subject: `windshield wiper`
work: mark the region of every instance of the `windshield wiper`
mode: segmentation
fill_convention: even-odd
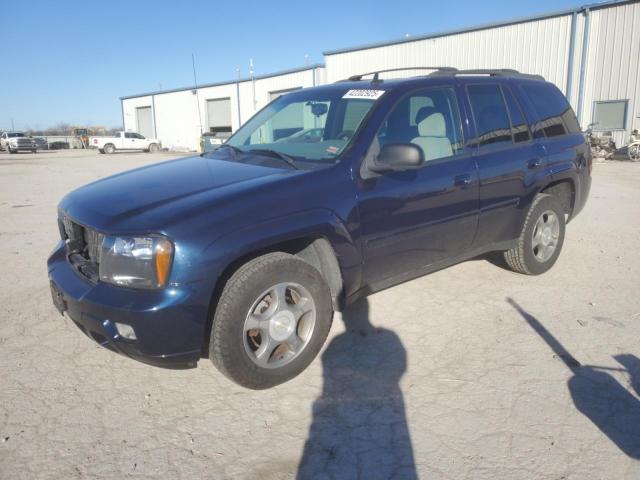
[[[221,144],[219,147],[214,150],[202,153],[200,156],[203,157],[208,154],[216,152],[218,150],[225,148],[231,149],[234,153],[234,159],[237,154],[243,154],[247,152],[245,151],[232,145],[228,144],[224,143],[226,144]]]
[[[277,158],[282,160],[293,168],[297,170],[300,168],[297,166],[294,158],[290,156],[275,150],[269,149],[252,149],[245,153],[256,153],[273,157],[273,158]]]

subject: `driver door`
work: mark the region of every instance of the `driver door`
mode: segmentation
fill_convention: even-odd
[[[368,155],[376,155],[384,144],[412,143],[422,148],[425,155],[425,163],[420,169],[386,173],[359,180],[358,189],[364,260],[364,281],[369,285],[402,276],[460,255],[471,248],[478,224],[479,204],[478,170],[470,152],[465,149],[456,94],[452,87],[425,89],[412,93],[400,100],[390,112],[375,138]]]

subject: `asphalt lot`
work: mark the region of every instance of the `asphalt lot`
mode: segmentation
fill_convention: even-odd
[[[640,164],[609,162],[595,165],[593,190],[585,211],[568,226],[564,250],[554,269],[540,277],[519,276],[483,260],[471,261],[376,294],[336,318],[324,351],[301,376],[282,386],[263,392],[245,390],[229,382],[206,360],[193,370],[171,371],[147,366],[116,355],[92,343],[51,305],[45,260],[57,239],[56,204],[67,191],[97,178],[173,156],[140,153],[105,156],[93,152],[61,151],[35,154],[0,155],[0,468],[0,478],[120,478],[251,479],[322,478],[475,479],[640,479],[640,262],[637,250],[640,239]]]

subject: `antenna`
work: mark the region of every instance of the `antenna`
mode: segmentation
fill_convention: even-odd
[[[253,58],[250,58],[249,60],[250,76],[250,77],[252,84],[253,108],[254,112],[256,111],[257,102],[256,99],[255,80],[254,73],[254,65]]]
[[[202,135],[203,131],[202,130],[202,122],[200,105],[197,81],[195,62],[195,58],[193,52],[192,53],[192,62],[194,81],[194,88],[193,93],[195,94],[196,98],[198,114],[198,117],[200,133]]]

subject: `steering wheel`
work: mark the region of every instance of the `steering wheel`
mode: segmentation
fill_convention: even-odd
[[[354,133],[354,131],[348,130],[343,130],[345,131],[341,131],[338,135],[337,138],[346,142],[350,140]]]

